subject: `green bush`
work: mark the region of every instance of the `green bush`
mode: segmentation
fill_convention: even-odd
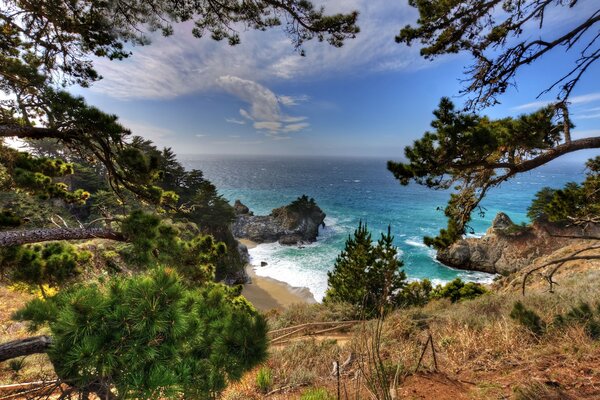
[[[480,284],[472,282],[464,282],[459,278],[457,278],[443,286],[439,285],[435,288],[431,295],[432,298],[440,299],[445,298],[450,299],[454,303],[463,300],[473,299],[487,292],[487,290]]]

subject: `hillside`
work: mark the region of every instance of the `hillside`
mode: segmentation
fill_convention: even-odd
[[[580,250],[586,245],[582,243],[568,246],[536,261],[521,273],[500,279],[491,292],[477,299],[452,304],[447,301],[435,301],[422,308],[398,310],[387,317],[382,324],[379,355],[388,377],[397,377],[396,398],[433,399],[481,399],[500,398],[523,399],[561,399],[598,398],[600,394],[600,343],[588,334],[583,321],[553,328],[551,323],[557,314],[567,313],[582,302],[594,305],[600,304],[600,294],[596,289],[600,283],[600,261],[570,261],[555,276],[554,293],[549,293],[547,281],[537,272],[528,279],[526,295],[521,296],[521,282],[525,271],[539,267],[551,260]],[[272,381],[267,396],[257,389],[257,375],[262,368],[256,369],[226,391],[223,399],[296,399],[312,389],[323,388],[333,397],[304,397],[321,399],[336,398],[337,380],[332,371],[332,363],[338,359],[342,364],[352,353],[354,361],[341,371],[340,381],[342,398],[371,398],[365,383],[374,377],[373,365],[367,361],[372,354],[376,323],[372,321],[339,331],[326,332],[327,327],[315,327],[312,334],[272,346],[269,359],[265,365],[272,373]],[[332,310],[320,305],[313,306],[297,305],[282,313],[270,315],[270,326],[279,328],[317,321],[349,319],[352,310],[338,309]],[[536,336],[509,316],[516,300],[535,311],[550,327],[542,336]],[[415,370],[429,335],[433,338],[438,368],[435,368],[430,347],[426,350],[419,372]],[[588,254],[600,255],[600,251],[594,250]]]

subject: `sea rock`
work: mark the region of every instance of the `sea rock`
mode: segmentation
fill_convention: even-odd
[[[233,207],[234,209],[235,214],[238,215],[248,214],[252,215],[252,214],[247,206],[242,203],[238,198],[235,202]]]
[[[449,266],[460,269],[479,271],[506,275],[519,270],[531,264],[536,258],[550,254],[560,248],[572,243],[574,239],[562,238],[556,236],[579,236],[583,234],[581,228],[574,226],[567,227],[545,222],[536,222],[529,226],[515,225],[505,213],[499,213],[484,236],[480,238],[467,238],[458,241],[446,249],[438,251],[436,257],[439,261]],[[600,235],[600,225],[597,224],[593,226],[588,226],[585,235]]]
[[[268,265],[268,263],[264,261],[261,261],[260,265],[262,266],[260,267],[264,267]]]
[[[232,226],[232,231],[235,237],[248,239],[258,243],[267,243],[278,242],[282,244],[291,245],[306,242],[312,242],[316,240],[320,226],[324,226],[325,213],[317,206],[313,199],[309,199],[305,195],[288,205],[274,209],[268,216],[255,216],[251,212],[238,214]]]

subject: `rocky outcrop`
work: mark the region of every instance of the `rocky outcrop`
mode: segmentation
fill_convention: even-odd
[[[303,196],[289,205],[274,209],[269,216],[255,216],[248,210],[237,214],[236,219],[232,226],[232,231],[235,237],[248,239],[258,243],[266,243],[277,242],[288,245],[294,245],[299,243],[316,241],[319,227],[324,225],[325,214],[316,204],[313,200]],[[236,210],[244,210],[242,206],[246,208],[241,202],[236,201]]]
[[[239,200],[239,199],[235,201],[233,208],[236,215],[242,215],[247,214],[252,215],[252,214],[247,206],[245,205]]]
[[[573,243],[573,239],[566,238],[560,236],[579,236],[586,235],[596,236],[600,235],[600,225],[589,226],[585,233],[578,227],[566,227],[544,222],[536,222],[528,226],[515,225],[505,213],[499,213],[495,218],[492,225],[482,238],[469,238],[458,241],[445,250],[438,251],[436,258],[442,263],[455,268],[501,274],[505,275],[519,270],[532,263],[536,258],[547,255],[563,247]]]

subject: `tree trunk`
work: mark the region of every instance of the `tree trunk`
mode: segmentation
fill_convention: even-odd
[[[0,362],[23,356],[40,353],[45,353],[52,343],[51,337],[43,335],[11,341],[0,345]]]
[[[48,229],[38,229],[24,230],[6,231],[0,232],[0,247],[4,247],[49,241],[64,240],[81,240],[98,238],[109,239],[119,241],[126,241],[125,237],[119,232],[105,228],[50,228]]]

